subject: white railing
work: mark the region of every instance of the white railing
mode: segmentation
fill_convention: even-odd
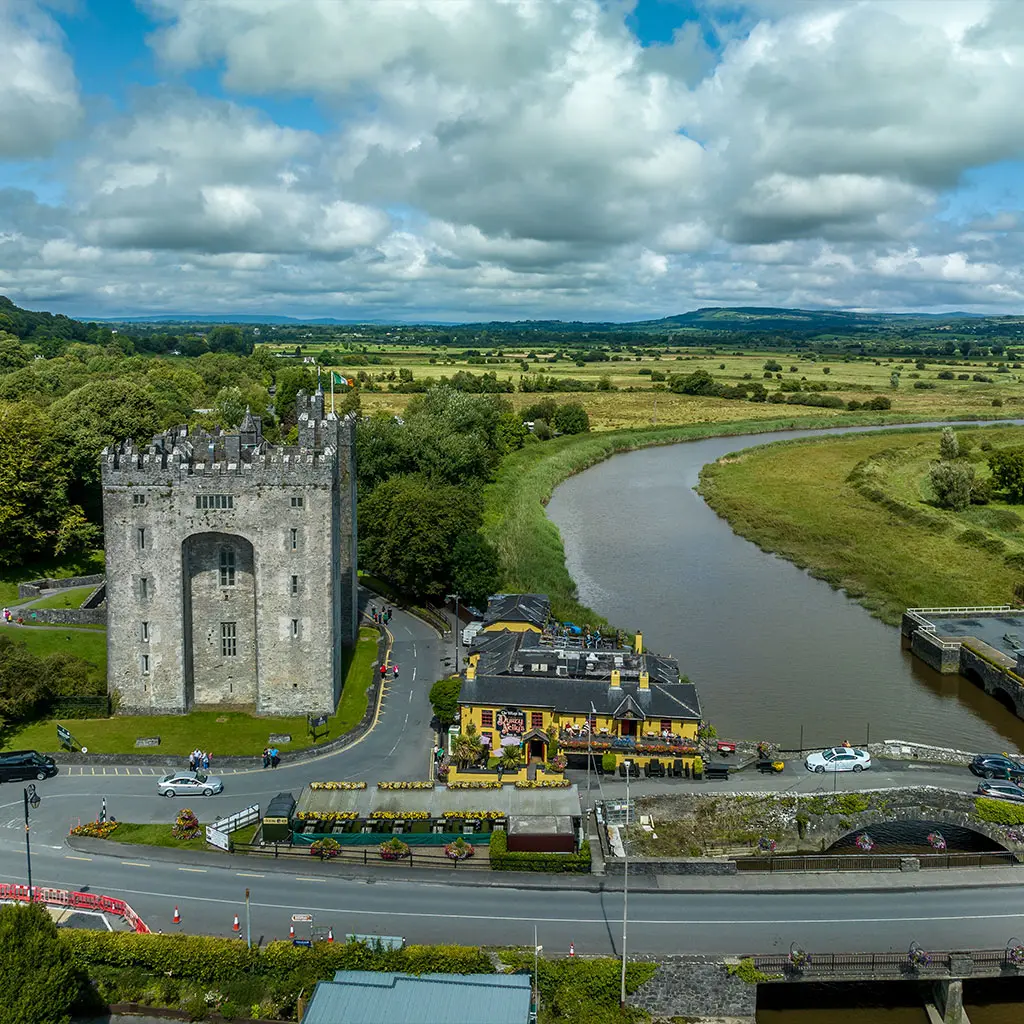
[[[918,616],[931,615],[951,615],[1004,612],[1013,610],[1012,605],[1005,604],[996,606],[972,606],[921,608],[915,608],[907,609],[907,614]]]

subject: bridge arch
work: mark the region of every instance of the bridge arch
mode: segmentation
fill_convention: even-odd
[[[928,832],[942,831],[948,842],[957,834],[952,830],[962,830],[985,840],[970,852],[1007,851],[1020,854],[1021,846],[1008,839],[1000,826],[974,820],[965,820],[966,816],[961,812],[936,808],[913,808],[902,814],[898,811],[884,819],[869,819],[853,828],[836,828],[831,841],[825,848],[829,852],[850,848],[858,835],[866,832],[877,842],[898,841],[905,836],[913,836],[918,844],[925,843]],[[875,852],[884,853],[885,849],[880,847]],[[903,840],[909,844],[912,839]]]

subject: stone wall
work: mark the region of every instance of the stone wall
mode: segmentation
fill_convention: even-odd
[[[60,579],[54,579],[44,578],[18,584],[18,596],[22,599],[31,599],[41,597],[43,590],[64,589],[74,587],[90,585],[97,586],[103,583],[105,577],[101,574],[87,576],[71,577]]]
[[[960,674],[981,684],[987,694],[1001,698],[1014,709],[1018,717],[1024,718],[1024,687],[1017,676],[1002,666],[988,660],[965,643],[960,647]]]
[[[680,875],[703,876],[733,875],[737,873],[736,861],[725,858],[641,858],[629,857],[629,875],[652,877],[659,875]],[[612,856],[606,860],[606,873],[610,876],[622,876],[624,872],[624,861],[620,858]]]
[[[80,625],[107,625],[107,612],[105,608],[85,609],[30,609],[20,611],[26,622],[73,626]]]
[[[753,1017],[756,1010],[757,987],[727,973],[724,963],[718,957],[680,956],[648,956],[628,957],[633,962],[654,962],[659,965],[656,975],[628,998],[628,1003],[659,1016],[710,1017],[714,1016]]]
[[[928,762],[964,766],[968,764],[978,752],[935,746],[896,739],[888,739],[878,743],[870,744],[867,748],[873,757],[895,760]],[[1009,756],[1020,759],[1024,756],[1020,754],[1010,754]]]

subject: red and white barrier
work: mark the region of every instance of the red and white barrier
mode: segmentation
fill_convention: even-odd
[[[138,933],[149,933],[150,929],[125,901],[108,896],[36,886],[32,888],[31,896],[27,885],[0,883],[0,901],[35,902],[75,909],[95,911],[114,914],[121,917]]]

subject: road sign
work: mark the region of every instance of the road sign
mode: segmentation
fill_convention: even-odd
[[[300,947],[311,948],[312,944],[312,941],[308,939],[294,939],[292,943],[294,947]]]
[[[74,740],[69,730],[58,724],[57,727],[57,733],[59,744],[73,750],[74,744]]]
[[[291,918],[292,922],[299,923],[304,922],[311,923],[314,917],[310,914],[293,914]]]
[[[319,715],[321,716],[311,717],[309,723],[311,728],[318,728],[326,725],[328,717],[327,715]]]
[[[206,828],[206,841],[210,844],[226,851],[230,851],[230,838],[228,834],[209,824]]]

